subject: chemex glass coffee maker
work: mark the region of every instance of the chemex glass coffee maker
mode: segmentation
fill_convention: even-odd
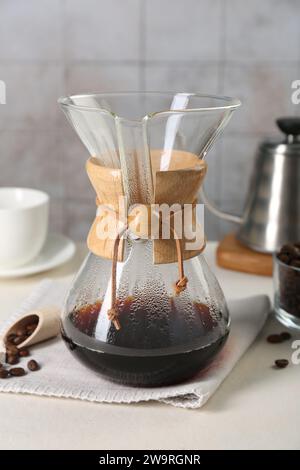
[[[224,296],[215,276],[210,270],[202,253],[205,247],[203,225],[198,223],[196,215],[197,196],[207,169],[205,158],[209,149],[240,103],[237,99],[188,93],[146,93],[131,93],[88,94],[61,98],[59,103],[90,154],[85,167],[95,192],[97,212],[87,240],[89,252],[68,293],[62,318],[62,335],[69,348],[77,358],[112,381],[135,386],[158,386],[177,382],[187,379],[208,366],[223,346],[228,336],[230,320]]]

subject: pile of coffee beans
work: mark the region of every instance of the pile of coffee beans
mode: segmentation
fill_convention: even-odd
[[[279,334],[272,334],[267,337],[267,342],[271,343],[272,344],[277,344],[282,343],[291,339],[292,335],[288,332],[282,332]],[[282,369],[288,366],[289,362],[287,359],[275,359],[273,367],[277,369]]]
[[[29,337],[30,337],[37,327],[38,323],[38,318],[34,319],[31,319],[33,320],[29,323],[23,326],[18,327],[15,332],[10,333],[6,339],[6,343],[13,347],[14,346],[18,346],[22,343]]]
[[[34,321],[29,324],[23,327],[21,327],[13,333],[9,334],[7,338],[5,343],[6,351],[5,365],[0,363],[0,379],[5,379],[11,377],[20,377],[25,375],[27,373],[23,367],[15,367],[9,368],[9,366],[13,366],[17,365],[22,358],[27,358],[30,354],[29,349],[25,347],[21,348],[16,347],[21,344],[33,333],[37,326],[38,321]],[[27,369],[30,371],[36,371],[40,369],[39,364],[32,358],[27,364]]]
[[[285,244],[277,254],[277,258],[284,264],[278,264],[279,286],[279,306],[288,313],[297,317],[300,317],[300,243],[293,244]]]
[[[30,355],[29,351],[26,347],[22,349],[18,350],[17,354],[12,354],[11,349],[6,349],[6,365],[0,363],[0,379],[5,379],[11,376],[16,377],[20,377],[25,375],[27,373],[23,367],[13,367],[9,368],[10,365],[14,365],[18,364],[21,358],[26,357]],[[30,371],[36,371],[40,369],[40,367],[37,361],[32,359],[27,362],[27,369]]]
[[[8,368],[7,365],[8,364],[4,365],[0,363],[0,379],[5,379],[12,376],[17,377],[23,376],[27,373],[23,367],[16,367]],[[27,363],[27,367],[29,371],[36,371],[40,369],[40,365],[36,361],[32,359]]]

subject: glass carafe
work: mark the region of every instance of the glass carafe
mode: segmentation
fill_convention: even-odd
[[[161,256],[160,243],[150,237],[140,237],[126,224],[117,243],[114,239],[109,251],[89,252],[69,291],[62,316],[62,335],[72,353],[90,367],[110,379],[120,383],[138,386],[158,386],[177,382],[187,379],[208,365],[224,345],[229,333],[230,320],[224,295],[214,275],[209,268],[202,253],[204,244],[198,252],[186,254],[180,264],[180,244],[172,259]],[[155,200],[159,178],[177,173],[183,193],[190,184],[189,169],[204,159],[213,142],[240,103],[235,99],[184,93],[117,93],[70,96],[58,100],[91,155],[89,162],[111,179],[100,181],[100,193],[90,177],[100,203],[108,192],[111,198],[120,186],[128,208],[138,204],[149,207]],[[120,177],[119,185],[115,184],[116,176]],[[90,233],[87,245],[92,246]],[[173,182],[172,193],[177,190]]]

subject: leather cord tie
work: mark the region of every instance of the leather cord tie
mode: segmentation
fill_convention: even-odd
[[[112,268],[111,283],[111,306],[107,313],[109,319],[114,325],[117,331],[121,329],[121,325],[118,316],[118,309],[116,303],[117,288],[116,281],[116,277],[118,257],[118,250],[120,241],[123,236],[128,228],[128,225],[125,225],[115,238],[113,250]],[[174,287],[175,295],[177,296],[187,288],[188,279],[184,273],[184,269],[182,243],[181,239],[179,239],[174,229],[172,227],[171,229],[175,238],[178,263],[179,279],[175,282]],[[206,245],[205,241],[201,250],[202,252]]]

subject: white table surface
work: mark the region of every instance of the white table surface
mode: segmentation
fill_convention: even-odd
[[[198,449],[277,449],[300,448],[300,366],[292,365],[282,370],[273,370],[271,366],[274,360],[281,357],[290,359],[292,351],[290,342],[278,345],[270,345],[264,340],[267,334],[285,330],[271,318],[262,333],[203,409],[193,410],[180,409],[168,405],[153,403],[123,405],[91,403],[75,400],[0,393],[0,449]],[[0,322],[8,317],[42,278],[49,277],[65,280],[71,280],[85,254],[84,246],[80,245],[73,260],[60,268],[47,273],[17,280],[0,280]],[[227,298],[235,298],[263,293],[272,296],[272,278],[243,274],[221,269],[215,266],[215,243],[209,243],[205,253],[206,259],[216,274]],[[300,337],[294,334],[295,340]]]

